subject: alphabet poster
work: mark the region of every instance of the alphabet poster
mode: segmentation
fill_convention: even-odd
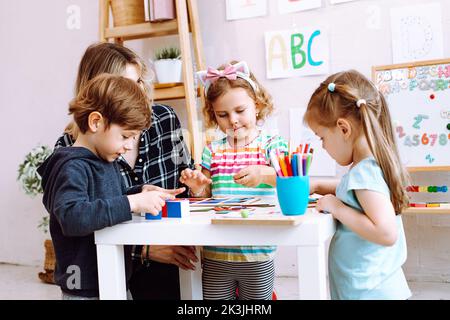
[[[300,11],[308,10],[321,7],[322,5],[322,0],[278,0],[278,4],[279,14],[283,14]]]
[[[278,78],[284,78],[313,75],[326,74],[329,72],[329,42],[327,34],[322,28],[303,28],[299,29],[265,32],[265,42],[266,70],[267,78],[271,79]]]
[[[267,0],[226,0],[226,19],[229,20],[243,19],[248,18],[260,16],[265,16],[267,13]]]
[[[443,58],[443,40],[442,25],[441,6],[439,2],[430,4],[402,7],[391,9],[392,42],[393,58],[393,63],[400,63],[424,60],[438,59]]]

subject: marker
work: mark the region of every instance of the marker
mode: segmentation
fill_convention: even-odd
[[[302,154],[298,154],[297,157],[297,171],[299,176],[303,176],[303,171],[302,158]]]
[[[309,173],[309,171],[311,163],[311,158],[312,160],[311,154],[308,154],[306,157],[306,174],[304,175],[308,175]]]
[[[291,161],[289,157],[289,156],[288,154],[285,158],[286,165],[287,171],[287,173],[289,177],[293,176],[292,168],[291,165]]]
[[[306,176],[307,174],[307,165],[306,156],[304,153],[302,156],[302,162],[303,176]]]
[[[298,170],[297,172],[298,167],[297,163],[298,159],[298,156],[295,152],[292,156],[291,163],[293,176],[298,176]]]
[[[304,152],[302,153],[307,153],[309,148],[309,144],[307,143],[306,142]]]
[[[283,176],[283,174],[279,165],[278,159],[277,158],[273,151],[269,154],[272,165],[275,170],[277,175],[279,176]]]
[[[284,159],[284,155],[280,155],[279,160],[278,158],[279,162],[279,163],[281,170],[283,174],[283,176],[288,176],[286,166]]]

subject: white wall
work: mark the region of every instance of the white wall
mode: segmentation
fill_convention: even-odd
[[[45,211],[38,198],[32,199],[24,195],[16,181],[18,165],[28,151],[38,143],[52,145],[68,120],[67,104],[72,95],[77,66],[81,56],[87,46],[98,39],[98,1],[88,0],[48,0],[42,1],[18,0],[12,1],[0,0],[0,34],[2,41],[0,56],[0,114],[3,121],[0,138],[6,154],[0,167],[0,262],[40,265],[43,259],[42,235],[35,226]],[[334,6],[329,5],[326,0],[324,8],[280,16],[275,0],[269,0],[268,16],[243,20],[225,21],[225,0],[198,0],[200,23],[207,65],[216,66],[232,59],[246,60],[257,77],[273,96],[278,109],[272,121],[284,136],[289,136],[288,108],[305,106],[312,92],[324,76],[271,80],[265,78],[264,31],[292,28],[294,23],[299,27],[319,24],[330,28],[331,72],[352,68],[358,69],[369,77],[372,65],[392,64],[391,55],[389,8],[429,2],[440,2],[442,6],[445,56],[450,56],[450,38],[447,33],[450,28],[450,0],[362,0]],[[449,217],[404,216],[410,257],[405,268],[409,277],[450,281],[450,255],[447,247],[450,242]],[[152,57],[153,48],[176,42],[176,37],[171,36],[160,40],[138,40],[125,43],[146,58]],[[287,275],[295,275],[295,261],[293,248],[280,248],[277,263],[277,273]],[[71,31],[65,26],[69,15],[65,12],[70,5],[78,5],[81,11],[81,29]],[[381,9],[380,29],[370,29],[365,25],[368,18],[367,8],[374,5]],[[182,101],[170,101],[182,119],[183,126],[187,127],[185,108]],[[345,170],[338,167],[338,176]]]

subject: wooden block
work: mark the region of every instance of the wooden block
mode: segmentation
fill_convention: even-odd
[[[162,211],[160,211],[158,215],[155,216],[150,213],[145,213],[145,219],[148,220],[161,220],[162,218]]]
[[[184,218],[189,216],[190,215],[190,211],[189,200],[185,199],[181,199],[183,200],[174,200],[166,201],[167,211],[167,217],[170,218]]]

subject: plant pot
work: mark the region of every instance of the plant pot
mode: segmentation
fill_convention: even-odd
[[[174,83],[181,82],[182,70],[182,64],[180,59],[163,59],[154,61],[154,65],[155,71],[157,77],[158,83]]]
[[[44,267],[45,272],[40,272],[38,275],[40,280],[46,283],[54,284],[54,276],[55,266],[56,262],[54,249],[53,245],[52,240],[48,239],[44,241],[45,252],[45,256]]]
[[[112,0],[111,4],[113,19],[113,23],[114,27],[130,25],[137,24],[145,22],[145,15],[144,0]]]

